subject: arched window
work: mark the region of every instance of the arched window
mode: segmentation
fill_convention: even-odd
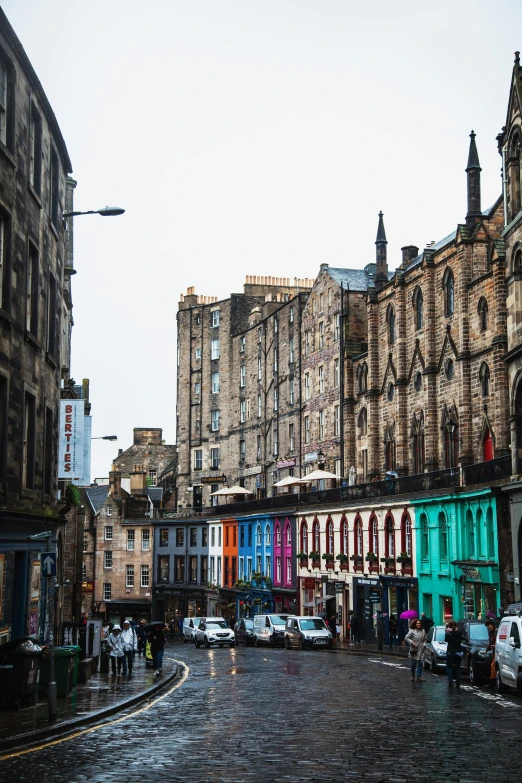
[[[395,542],[394,521],[393,517],[390,512],[385,519],[385,557],[395,557]]]
[[[378,532],[378,521],[376,516],[373,513],[370,518],[369,527],[369,540],[370,552],[373,552],[377,557],[379,553]]]
[[[388,425],[385,430],[384,448],[385,464],[385,471],[391,471],[395,470],[395,444],[394,425]]]
[[[267,524],[265,530],[265,543],[267,546],[271,544],[271,531],[270,526],[271,525]]]
[[[300,551],[304,553],[304,554],[308,554],[308,534],[307,523],[304,517],[301,522],[300,533]]]
[[[440,560],[447,561],[448,557],[448,539],[447,522],[445,514],[442,512],[440,512],[438,517],[439,535],[439,552]]]
[[[365,393],[367,390],[367,374],[368,370],[366,362],[361,363],[357,370],[357,383],[358,393]]]
[[[495,533],[493,517],[493,511],[490,506],[487,511],[486,518],[486,528],[487,550],[487,556],[488,560],[496,560],[495,543]]]
[[[292,542],[292,535],[291,526],[289,521],[288,520],[285,529],[285,540],[286,546],[291,546]]]
[[[334,554],[334,528],[332,519],[328,518],[327,522],[326,531],[326,550],[328,554]]]
[[[345,516],[341,517],[340,530],[340,539],[341,553],[347,555],[348,555],[348,523]]]
[[[388,343],[391,345],[395,343],[396,335],[396,327],[395,312],[394,307],[390,304],[387,309],[387,313],[386,318],[388,330]]]
[[[360,437],[367,435],[367,408],[362,408],[359,414],[358,419],[358,433]]]
[[[423,513],[420,518],[421,547],[421,559],[427,560],[429,556],[429,531],[428,520],[427,515]]]
[[[413,474],[419,474],[424,472],[425,460],[424,437],[424,421],[423,412],[421,411],[418,418],[414,413],[412,422],[411,431],[412,459]]]
[[[451,269],[447,268],[444,274],[443,279],[444,302],[445,316],[451,316],[454,312],[454,277]]]
[[[513,273],[522,273],[522,249],[518,248],[515,252],[513,258]]]
[[[480,367],[479,376],[480,383],[482,396],[485,397],[489,396],[490,390],[490,372],[488,364],[485,362],[483,362]]]
[[[487,301],[484,297],[480,297],[478,305],[479,327],[481,331],[486,331],[488,327],[488,306]]]
[[[320,552],[320,526],[318,520],[316,516],[313,523],[312,535],[313,541],[313,548],[315,552]]]
[[[363,556],[363,526],[361,518],[359,515],[357,515],[354,522],[354,553],[358,556]]]
[[[411,520],[409,515],[406,511],[402,516],[401,523],[401,551],[406,553],[407,557],[411,557],[412,553],[411,540]]]
[[[257,525],[256,532],[256,543],[257,545],[261,545],[262,543],[262,538],[261,525]]]
[[[415,322],[415,327],[417,331],[423,328],[423,297],[421,288],[417,286],[414,292],[412,301],[414,310]]]
[[[282,545],[281,544],[281,530],[279,522],[276,523],[275,532],[275,544],[278,546]]]
[[[485,553],[484,529],[483,514],[481,508],[478,508],[476,515],[476,543],[477,553],[478,557],[484,557]]]
[[[444,408],[442,419],[443,449],[444,454],[445,468],[452,468],[457,466],[458,455],[459,433],[458,417],[454,405],[450,411]]]
[[[467,551],[467,556],[471,559],[475,559],[476,536],[475,525],[475,521],[472,512],[468,509],[466,516]]]
[[[509,188],[509,211],[510,215],[508,221],[509,222],[517,215],[521,208],[521,184],[520,179],[521,177],[520,168],[521,141],[519,132],[517,128],[513,134],[508,150],[508,159],[507,163]]]

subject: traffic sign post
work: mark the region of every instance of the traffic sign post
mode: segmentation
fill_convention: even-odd
[[[49,661],[48,707],[48,712],[49,722],[57,720],[57,685],[55,677],[54,636],[55,612],[55,588],[56,566],[56,552],[45,552],[40,554],[42,576],[47,579],[47,594],[49,602],[49,618],[48,639]]]

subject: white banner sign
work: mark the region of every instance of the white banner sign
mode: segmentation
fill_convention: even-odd
[[[60,405],[59,457],[58,478],[76,480],[83,478],[84,438],[84,400],[61,400]]]

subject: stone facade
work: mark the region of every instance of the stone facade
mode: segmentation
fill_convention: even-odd
[[[176,455],[176,446],[166,444],[162,437],[162,428],[134,428],[133,445],[124,451],[120,450],[114,461],[114,469],[121,472],[122,477],[128,477],[136,470],[136,466],[141,465],[140,469],[146,471],[147,486],[156,486],[159,478],[169,466]]]

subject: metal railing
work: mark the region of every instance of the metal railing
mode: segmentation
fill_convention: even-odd
[[[510,454],[499,458],[476,464],[469,465],[463,467],[463,482],[466,486],[496,481],[511,477],[512,467],[512,459]]]

